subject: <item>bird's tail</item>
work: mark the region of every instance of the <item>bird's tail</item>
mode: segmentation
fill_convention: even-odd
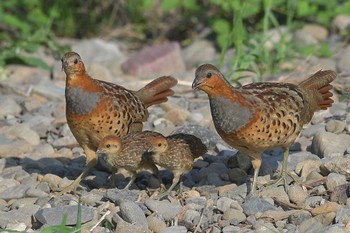
[[[330,98],[334,95],[329,91],[332,89],[332,85],[330,83],[335,79],[337,75],[335,71],[329,70],[320,70],[304,81],[299,84],[298,86],[303,89],[307,92],[313,92],[315,96],[317,96],[319,108],[322,110],[324,110],[331,106],[334,101]]]
[[[171,88],[175,86],[177,84],[177,80],[174,78],[170,76],[163,76],[156,79],[149,83],[144,87],[139,90],[135,93],[144,103],[146,107],[164,102],[166,102],[168,98],[167,97],[171,96],[175,93],[174,92]]]

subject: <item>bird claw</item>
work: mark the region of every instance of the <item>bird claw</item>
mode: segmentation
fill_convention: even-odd
[[[282,175],[275,181],[273,181],[266,184],[262,187],[262,190],[267,189],[274,188],[279,186],[283,184],[286,192],[288,191],[288,183],[286,175]],[[290,176],[290,174],[286,174],[289,176]]]

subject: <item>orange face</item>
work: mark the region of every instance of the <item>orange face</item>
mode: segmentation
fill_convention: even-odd
[[[224,86],[222,85],[224,81],[223,76],[218,69],[214,66],[210,64],[204,64],[197,68],[196,72],[195,73],[195,79],[192,85],[193,90],[194,89],[199,89],[205,92],[209,95],[213,95],[218,92],[220,92],[220,87]]]
[[[166,151],[168,147],[168,143],[165,137],[161,136],[158,136],[150,140],[150,143],[151,147],[149,151],[152,152],[161,153]]]
[[[102,139],[99,144],[98,148],[96,152],[98,155],[115,154],[119,153],[122,149],[122,143],[120,138],[116,136],[112,135],[111,135]]]
[[[85,70],[85,68],[83,62],[81,58],[78,53],[72,52],[68,52],[63,56],[61,60],[62,62],[62,68],[68,77],[68,75],[73,75]]]

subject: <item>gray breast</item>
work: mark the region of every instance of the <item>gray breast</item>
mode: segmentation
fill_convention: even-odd
[[[85,91],[80,88],[67,88],[66,91],[66,100],[67,108],[74,113],[80,115],[86,114],[91,112],[99,102],[100,100],[100,94],[98,93],[89,92]]]
[[[210,98],[210,103],[212,115],[215,126],[219,128],[226,133],[230,133],[238,130],[247,124],[252,116],[252,112],[247,108],[236,102],[234,102],[224,97],[218,96],[220,97],[214,97]]]

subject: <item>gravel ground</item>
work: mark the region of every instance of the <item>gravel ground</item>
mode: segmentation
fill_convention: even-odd
[[[145,128],[168,135],[174,132],[186,132],[200,137],[210,150],[195,162],[193,170],[184,177],[184,193],[178,194],[174,190],[171,195],[159,201],[156,197],[159,186],[157,178],[148,173],[140,173],[130,190],[122,190],[128,180],[121,174],[117,175],[118,188],[109,189],[110,170],[101,160],[98,166],[82,183],[85,189],[79,191],[82,208],[83,232],[141,232],[170,233],[203,232],[219,233],[242,232],[350,232],[350,116],[349,105],[340,101],[350,84],[350,72],[348,64],[350,53],[350,46],[336,50],[333,58],[314,58],[308,63],[301,65],[294,62],[294,72],[282,74],[272,80],[295,82],[321,68],[335,70],[340,74],[335,82],[335,103],[329,110],[316,113],[311,123],[307,125],[291,149],[288,164],[290,179],[288,191],[281,187],[264,189],[255,196],[247,195],[247,183],[253,174],[249,158],[225,144],[214,130],[207,99],[204,93],[193,93],[190,86],[197,64],[215,60],[218,56],[209,41],[199,41],[178,52],[179,47],[173,46],[165,52],[174,60],[182,60],[175,72],[164,66],[158,73],[173,73],[180,81],[175,94],[167,103],[149,108],[150,116]],[[56,199],[50,199],[57,189],[66,186],[85,169],[85,157],[66,124],[64,95],[65,75],[60,70],[60,62],[40,52],[39,55],[54,67],[52,72],[16,65],[7,66],[11,74],[0,82],[0,228],[31,232],[38,231],[47,226],[60,225],[64,213],[68,213],[67,226],[76,224],[78,197],[71,194],[66,194]],[[141,80],[132,74],[124,75],[120,66],[129,56],[118,43],[107,43],[97,39],[71,42],[73,50],[79,52],[86,62],[88,71],[95,78],[111,81],[135,90],[157,76],[149,76]],[[257,181],[259,188],[277,177],[281,168],[282,149],[264,152],[262,167]],[[162,169],[163,182],[170,186],[172,174]],[[309,36],[304,30],[304,35]]]

